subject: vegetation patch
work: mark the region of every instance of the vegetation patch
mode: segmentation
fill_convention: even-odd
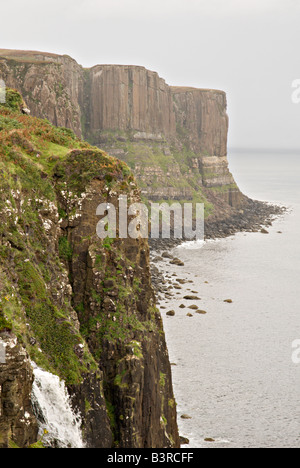
[[[61,258],[66,261],[70,261],[72,260],[73,250],[71,245],[68,240],[67,236],[64,236],[59,239],[59,252],[60,258]]]
[[[104,182],[108,188],[112,189],[113,185],[122,182],[125,178],[127,182],[133,182],[133,175],[127,181],[128,168],[123,162],[109,156],[105,153],[99,150],[90,149],[81,151],[75,150],[68,154],[64,160],[55,167],[54,173],[57,180],[57,187],[62,191],[66,189],[79,197],[93,179],[97,179]]]

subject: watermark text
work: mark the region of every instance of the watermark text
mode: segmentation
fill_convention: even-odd
[[[292,362],[297,365],[300,364],[300,339],[297,339],[293,341],[292,346],[293,350],[294,350],[292,354]]]
[[[6,349],[4,344],[0,341],[0,364],[5,364],[6,362]]]
[[[100,239],[111,238],[133,238],[169,239],[173,236],[175,239],[198,240],[204,240],[204,204],[200,203],[174,203],[170,205],[166,203],[151,203],[149,208],[144,203],[134,203],[129,206],[127,196],[119,196],[118,207],[111,203],[103,203],[98,206],[95,214],[102,217],[98,223],[96,229],[97,234]]]
[[[6,102],[6,86],[4,80],[0,79],[0,104],[5,104]]]

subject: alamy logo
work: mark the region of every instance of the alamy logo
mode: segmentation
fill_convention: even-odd
[[[292,93],[291,98],[293,103],[295,104],[299,104],[300,102],[300,79],[295,79],[292,83],[292,87],[294,90]]]
[[[150,237],[153,239],[170,239],[172,235],[175,239],[196,240],[204,240],[204,204],[198,203],[186,203],[182,206],[179,202],[171,205],[164,203],[160,204],[156,203],[150,203],[150,210],[144,203],[134,203],[128,207],[128,201],[127,196],[120,196],[118,207],[110,203],[103,203],[98,206],[96,213],[97,216],[102,216],[102,219],[98,222],[96,230],[97,234],[100,239],[111,238],[127,238],[129,237],[133,239],[142,238],[146,239]]]
[[[300,364],[300,339],[293,340],[292,347],[294,350],[292,354],[292,362],[297,365]]]
[[[5,83],[1,78],[0,81],[0,104],[4,104],[6,101],[6,87]]]
[[[5,364],[6,362],[6,349],[4,344],[0,341],[0,364]]]

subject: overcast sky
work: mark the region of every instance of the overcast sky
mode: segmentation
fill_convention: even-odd
[[[158,72],[168,84],[221,89],[227,91],[230,122],[229,147],[269,148],[300,148],[300,105],[292,102],[292,82],[300,77],[300,0],[25,0],[11,0],[1,3],[0,48],[39,50],[70,55],[86,67],[101,63],[111,63],[141,65]]]

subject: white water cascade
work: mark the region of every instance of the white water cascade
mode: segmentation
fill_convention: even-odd
[[[34,363],[32,363],[34,374],[34,381],[32,391],[32,402],[37,419],[39,423],[40,437],[43,437],[43,443],[47,446],[58,448],[84,448],[80,426],[81,426],[81,418],[77,415],[73,411],[68,393],[64,383],[59,377],[41,369]]]

